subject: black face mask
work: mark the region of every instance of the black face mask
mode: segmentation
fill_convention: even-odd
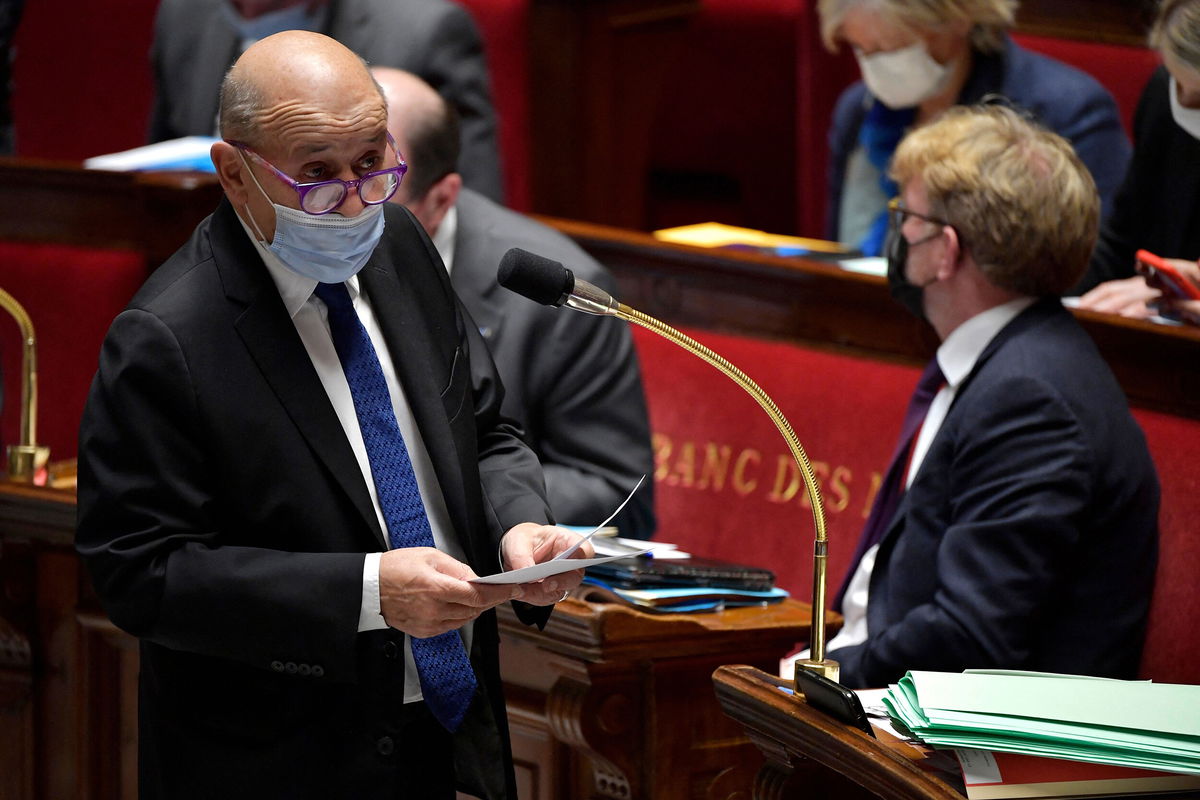
[[[887,276],[890,292],[894,299],[920,320],[927,320],[923,305],[923,292],[925,287],[937,281],[936,277],[924,284],[919,285],[911,283],[905,276],[905,270],[909,249],[933,240],[940,236],[940,230],[914,243],[909,243],[898,227],[894,227],[889,231],[884,250],[887,260]]]

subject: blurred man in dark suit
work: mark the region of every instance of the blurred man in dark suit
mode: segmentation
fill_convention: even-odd
[[[422,76],[457,109],[462,119],[462,173],[468,186],[495,200],[503,201],[501,170],[487,66],[479,31],[466,9],[451,0],[162,0],[157,16],[151,56],[156,80],[156,96],[151,120],[150,139],[156,141],[190,135],[211,135],[215,132],[218,89],[225,71],[249,44],[268,35],[290,29],[320,32],[337,39],[371,64],[405,69]]]
[[[543,465],[550,505],[558,521],[591,527],[609,516],[643,475],[648,478],[614,522],[623,536],[647,539],[654,531],[652,471],[653,461],[645,399],[630,330],[625,323],[542,306],[497,285],[497,266],[509,248],[518,247],[563,262],[579,277],[612,292],[612,275],[574,243],[553,229],[504,208],[464,186],[459,172],[458,125],[454,112],[429,85],[411,73],[379,67],[372,71],[389,99],[389,128],[409,163],[409,173],[393,200],[404,203],[424,225],[450,272],[452,284],[489,345],[505,385],[504,412],[520,422]]]

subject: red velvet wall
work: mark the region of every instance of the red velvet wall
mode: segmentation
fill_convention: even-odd
[[[0,285],[22,304],[32,319],[38,342],[38,443],[48,445],[52,462],[76,457],[78,428],[88,389],[97,364],[100,345],[114,316],[123,308],[146,276],[144,260],[132,252],[91,250],[66,246],[0,242]],[[0,313],[0,365],[3,371],[4,403],[0,421],[0,438],[6,446],[18,442],[21,389],[21,340],[17,326],[7,314]]]
[[[656,451],[656,505],[660,526],[655,538],[674,542],[694,553],[768,567],[776,572],[778,584],[803,600],[811,597],[814,526],[806,495],[783,438],[753,399],[714,369],[657,335],[635,328],[635,338],[642,362]],[[827,512],[830,596],[840,585],[882,472],[890,458],[909,396],[920,370],[788,345],[697,331],[687,332],[747,372],[775,401],[792,424],[819,478]]]
[[[532,210],[529,140],[529,63],[527,49],[529,30],[529,0],[459,0],[473,15],[481,31],[488,60],[494,106],[498,120],[499,144],[503,159],[505,198],[508,206],[519,211]]]
[[[1160,515],[1160,556],[1150,624],[1142,662],[1142,676],[1162,682],[1200,684],[1200,583],[1197,579],[1197,566],[1200,562],[1200,475],[1195,466],[1196,453],[1200,453],[1200,422],[1136,409],[1135,416],[1145,432],[1158,471],[1162,489],[1162,503]]]
[[[148,57],[154,13],[159,0],[27,0],[15,43],[13,108],[16,127],[18,156],[78,160],[93,156],[144,145],[151,103],[152,77]]]
[[[1127,133],[1131,133],[1134,113],[1143,88],[1160,61],[1156,52],[1148,48],[1018,34],[1013,37],[1015,41],[1027,49],[1042,53],[1076,67],[1092,75],[1113,94],[1120,109]]]

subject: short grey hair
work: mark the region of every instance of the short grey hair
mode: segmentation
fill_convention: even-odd
[[[846,14],[854,8],[872,9],[895,21],[898,26],[911,30],[932,29],[954,21],[966,21],[972,24],[970,38],[973,49],[986,53],[999,52],[1003,47],[1006,31],[1014,26],[1018,0],[819,0],[818,5],[822,38],[827,48],[836,50],[841,26]]]
[[[259,147],[257,118],[264,102],[261,90],[255,82],[237,71],[235,67],[231,67],[226,73],[220,88],[218,122],[220,136],[227,140],[239,142],[255,148]]]

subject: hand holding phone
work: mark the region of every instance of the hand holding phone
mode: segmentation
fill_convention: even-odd
[[[1137,271],[1147,278],[1147,283],[1160,289],[1167,295],[1184,300],[1200,300],[1200,288],[1166,260],[1145,250],[1138,250],[1135,256]]]

